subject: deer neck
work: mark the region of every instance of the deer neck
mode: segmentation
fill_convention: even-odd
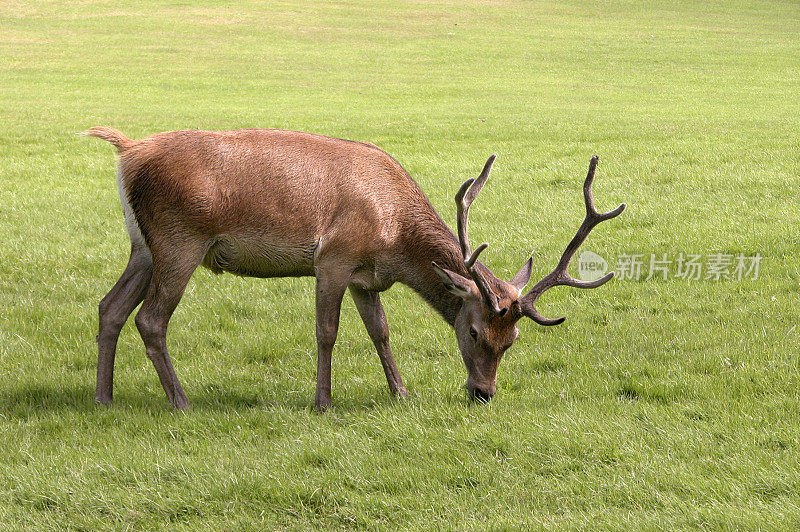
[[[402,267],[398,269],[399,276],[398,281],[413,289],[452,326],[462,305],[462,300],[447,290],[432,267],[433,261],[441,267],[468,277],[457,238],[442,220],[434,212],[435,220],[432,216],[422,220],[418,220],[406,233],[408,243]]]

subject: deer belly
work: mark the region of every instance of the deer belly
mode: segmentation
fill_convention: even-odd
[[[269,277],[302,276],[314,275],[313,265],[315,242],[303,243],[287,242],[265,238],[227,237],[218,237],[211,245],[201,264],[215,273],[227,272],[243,276],[264,278]]]

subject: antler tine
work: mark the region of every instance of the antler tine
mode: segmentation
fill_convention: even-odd
[[[598,280],[592,281],[581,281],[574,278],[568,273],[569,263],[577,250],[587,237],[593,228],[601,222],[611,219],[621,214],[626,207],[624,203],[612,211],[601,213],[596,210],[592,190],[595,172],[599,158],[595,155],[591,159],[583,190],[586,209],[586,216],[576,234],[567,246],[556,268],[535,285],[520,301],[524,314],[528,316],[541,325],[555,325],[563,322],[565,318],[553,319],[544,318],[535,308],[534,304],[542,293],[555,286],[563,285],[586,289],[599,287],[604,284],[614,276],[614,272],[610,272]]]
[[[467,270],[471,270],[473,267],[480,253],[488,247],[488,243],[483,243],[472,253],[464,260]]]
[[[472,252],[468,237],[468,224],[469,208],[488,179],[496,155],[492,154],[488,159],[481,173],[477,179],[470,178],[463,183],[455,197],[457,208],[457,225],[458,237],[466,269],[476,284],[486,305],[496,313],[500,313],[497,297],[489,287],[485,278],[479,270],[474,267],[480,253],[488,247],[488,243],[483,243]]]
[[[488,179],[496,155],[492,154],[485,164],[481,173],[477,179],[470,178],[463,183],[456,195],[455,199],[457,206],[457,222],[458,236],[464,258],[467,260],[472,255],[468,238],[468,220],[469,208]]]

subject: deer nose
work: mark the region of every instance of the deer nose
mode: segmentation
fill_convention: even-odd
[[[495,392],[492,390],[483,390],[477,387],[470,390],[470,398],[474,401],[482,403],[488,403],[493,396]]]

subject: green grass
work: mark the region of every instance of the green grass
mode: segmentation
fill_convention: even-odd
[[[379,1],[338,4],[187,2],[156,6],[150,2],[0,2],[0,515],[0,529],[257,529],[325,527],[435,529],[794,529],[800,526],[800,378],[797,327],[800,165],[800,10],[795,2],[504,2],[463,5],[459,2],[392,3]],[[193,408],[187,414],[172,413],[132,323],[123,330],[118,350],[114,406],[94,406],[96,305],[124,268],[128,249],[115,186],[113,150],[106,144],[74,134],[94,125],[113,125],[133,137],[180,128],[279,127],[374,142],[396,157],[421,185],[447,222],[454,223],[453,194],[466,177],[475,177],[489,153],[499,153],[492,179],[473,208],[472,240],[492,243],[482,257],[498,274],[509,279],[533,249],[537,275],[547,273],[582,218],[580,184],[592,153],[602,156],[595,191],[599,208],[630,204],[623,216],[598,228],[585,247],[610,258],[627,253],[761,253],[760,278],[741,281],[615,281],[594,292],[554,289],[540,304],[543,314],[570,318],[553,330],[522,322],[520,339],[500,364],[498,396],[487,407],[467,405],[462,388],[465,374],[452,331],[410,291],[397,285],[384,295],[396,358],[412,397],[401,403],[389,397],[382,370],[350,299],[346,300],[334,360],[334,407],[326,415],[313,414],[315,355],[312,279],[252,280],[197,272],[171,324],[169,346]]]

